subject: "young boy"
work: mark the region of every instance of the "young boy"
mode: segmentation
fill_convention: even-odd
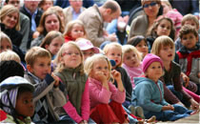
[[[199,29],[199,22],[196,16],[191,14],[189,14],[185,15],[182,19],[181,24],[182,27],[186,25],[190,25],[196,29],[197,32]],[[175,41],[175,50],[178,51],[182,46],[180,37],[176,39],[178,40]],[[200,44],[200,40],[199,38],[197,44]],[[199,36],[200,38],[200,34],[198,34]]]
[[[65,97],[62,92],[62,91],[59,90],[59,83],[58,79],[53,75],[55,74],[50,75],[51,69],[51,56],[49,52],[43,48],[39,47],[32,47],[26,54],[25,58],[27,66],[28,71],[25,75],[25,78],[29,80],[35,87],[34,98],[34,102],[36,102],[35,114],[34,114],[33,118],[33,122],[38,123],[46,123],[58,121],[58,116],[55,112],[55,108],[58,107],[62,107],[66,102]]]
[[[179,65],[180,63],[181,69],[187,76],[189,76],[190,80],[196,83],[198,87],[197,94],[200,94],[200,45],[198,44],[197,44],[199,37],[196,29],[193,27],[189,25],[186,25],[182,27],[179,33],[180,33],[181,44],[184,46],[177,51],[177,53],[179,58],[178,61]]]
[[[7,113],[6,115],[4,112],[4,118],[0,121],[3,123],[9,123],[26,124],[30,124],[31,122],[31,118],[30,118],[34,113],[34,107],[32,99],[33,99],[34,86],[32,84],[22,77],[18,76],[12,76],[14,77],[10,77],[1,82],[0,87],[0,94],[1,107],[0,107],[3,111]]]

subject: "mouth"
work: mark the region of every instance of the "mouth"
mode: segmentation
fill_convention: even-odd
[[[169,54],[168,57],[172,57],[172,54]]]

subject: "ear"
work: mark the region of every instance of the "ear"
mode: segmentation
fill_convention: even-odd
[[[27,64],[27,70],[30,72],[34,71],[33,70],[31,66],[32,65]]]
[[[45,49],[48,49],[49,45],[47,43],[45,46]]]
[[[112,11],[109,7],[107,10],[106,8],[106,12],[109,16],[112,12]]]

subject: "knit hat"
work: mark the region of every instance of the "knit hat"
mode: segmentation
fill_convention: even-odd
[[[163,63],[161,59],[159,59],[161,58],[155,55],[150,53],[151,54],[147,54],[143,60],[142,65],[142,69],[144,73],[145,73],[145,72],[147,69],[151,64],[151,63],[156,62],[160,62],[160,63],[163,69]]]
[[[99,53],[99,49],[92,44],[91,41],[88,40],[84,38],[79,38],[76,42],[76,43],[80,48],[80,49],[84,51],[85,50],[93,49],[94,51],[94,53]]]

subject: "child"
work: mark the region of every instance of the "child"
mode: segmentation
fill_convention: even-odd
[[[8,51],[2,51],[4,52],[0,53],[0,61],[4,61],[13,60],[19,63],[21,63],[20,57],[14,52],[10,50],[6,50]]]
[[[34,86],[35,88],[34,97],[34,101],[36,105],[35,112],[34,116],[32,118],[34,123],[44,123],[55,122],[59,120],[59,118],[54,109],[57,107],[59,107],[63,106],[66,102],[65,96],[64,95],[59,89],[59,81],[54,74],[50,75],[51,67],[51,56],[49,52],[45,49],[40,47],[32,47],[31,49],[27,51],[25,58],[28,72],[25,74],[25,78],[31,82]]]
[[[196,29],[197,32],[199,29],[199,22],[198,18],[194,15],[190,14],[188,14],[186,15],[182,18],[181,24],[182,28],[184,25],[190,25]],[[175,48],[177,52],[182,46],[180,37],[176,39],[178,40],[175,41]],[[200,40],[199,38],[197,44],[200,45]],[[200,38],[200,34],[198,34],[199,36]]]
[[[101,54],[97,54],[87,59],[85,63],[85,72],[88,74],[89,78],[89,84],[90,98],[91,106],[90,117],[97,123],[128,123],[127,117],[127,113],[123,110],[122,104],[125,100],[125,92],[121,78],[121,74],[118,71],[114,70],[111,71],[111,66],[109,61],[105,56]],[[118,87],[117,89],[110,81],[111,75],[116,80]]]
[[[158,56],[151,54],[147,54],[144,59],[142,64],[143,74],[144,72],[144,77],[136,77],[134,80],[135,84],[135,88],[133,94],[135,98],[133,99],[133,103],[142,107],[146,118],[150,118],[152,115],[156,115],[157,120],[162,121],[172,121],[189,116],[189,114],[192,112],[179,105],[173,105],[173,106],[166,102],[164,98],[163,97],[164,93],[163,89],[163,85],[161,81],[159,79],[163,74],[163,64],[161,60]]]
[[[1,93],[0,98],[1,106],[0,108],[7,113],[7,118],[6,116],[5,120],[1,121],[1,123],[7,123],[26,124],[31,124],[31,118],[30,118],[34,113],[33,97],[34,87],[32,84],[22,77],[18,76],[14,76],[6,79],[0,83],[0,89]]]
[[[63,36],[60,32],[56,31],[50,31],[45,37],[41,44],[40,45],[41,47],[47,49],[51,54],[52,60],[54,59],[57,53],[62,45],[65,41],[64,37]]]
[[[163,16],[159,16],[153,24],[153,25],[149,31],[148,34],[147,40],[150,46],[149,45],[149,49],[150,51],[155,39],[158,37],[163,35],[168,36],[172,38],[174,41],[175,35],[175,31],[173,22],[170,18]]]
[[[127,74],[125,69],[121,67],[122,63],[122,47],[119,43],[115,43],[113,42],[111,43],[106,45],[103,50],[105,54],[108,58],[109,59],[115,60],[116,64],[112,69],[114,69],[121,73],[121,76],[122,82],[126,92],[126,100],[124,104],[123,104],[126,108],[130,104],[132,95],[132,85],[129,77],[128,74]],[[118,86],[118,85],[116,81],[114,83],[117,88]]]
[[[128,45],[124,45],[123,47],[122,45],[123,61],[122,67],[125,69],[129,76],[132,84],[133,89],[135,86],[134,81],[134,77],[139,77],[142,73],[142,65],[141,60],[142,58],[140,54],[134,46]]]
[[[38,7],[42,9],[40,10],[46,11],[46,10],[54,5],[54,1],[52,0],[41,0],[41,1],[38,6],[40,6]]]
[[[60,79],[63,85],[64,91],[65,97],[66,95],[67,102],[62,108],[62,113],[61,111],[60,116],[62,115],[61,120],[66,121],[68,122],[66,123],[87,123],[89,120],[89,112],[90,108],[89,97],[89,83],[86,74],[84,73],[83,66],[83,62],[84,60],[83,55],[80,49],[76,44],[75,42],[68,42],[63,44],[63,45],[60,49],[55,59],[57,66],[56,71],[55,69],[56,74]]]
[[[98,48],[93,46],[93,44],[91,43],[92,42],[87,39],[83,38],[78,38],[76,41],[77,44],[80,48],[83,53],[84,57],[84,61],[89,57],[94,56],[92,55],[96,54],[100,52]]]
[[[3,51],[5,51],[9,49],[10,50],[12,50],[12,43],[9,37],[4,33],[0,31],[0,53]]]
[[[78,38],[86,38],[86,31],[85,31],[83,23],[79,20],[72,20],[74,21],[69,21],[71,22],[67,23],[65,32],[64,33],[65,42],[74,41]]]
[[[129,39],[127,43],[128,44],[135,46],[138,51],[142,53],[142,60],[146,55],[147,53],[148,55],[148,50],[149,52],[148,47],[147,41],[145,37],[141,35],[137,35],[139,36],[135,36]]]
[[[174,43],[171,38],[170,38],[166,36],[161,36],[156,39],[152,48],[152,53],[159,56],[162,59],[164,67],[164,72],[165,72],[162,78],[163,78],[163,81],[168,88],[183,102],[185,103],[191,103],[192,107],[193,108],[198,109],[199,106],[197,102],[192,98],[191,97],[183,87],[180,79],[181,77],[181,69],[179,65],[173,61],[175,52],[175,47]],[[167,92],[164,96],[166,99],[166,97],[171,98]],[[196,98],[198,99],[198,103],[200,100],[199,95],[198,97],[196,94]],[[188,84],[197,86],[196,85],[192,83]],[[185,105],[188,106],[187,104]]]
[[[181,67],[181,69],[188,77],[189,75],[190,80],[196,83],[198,87],[198,89],[197,93],[200,94],[200,59],[200,45],[198,44],[197,43],[199,38],[196,29],[189,25],[186,25],[181,28],[180,33],[181,44],[184,46],[178,50],[177,53],[179,57],[179,63]]]

